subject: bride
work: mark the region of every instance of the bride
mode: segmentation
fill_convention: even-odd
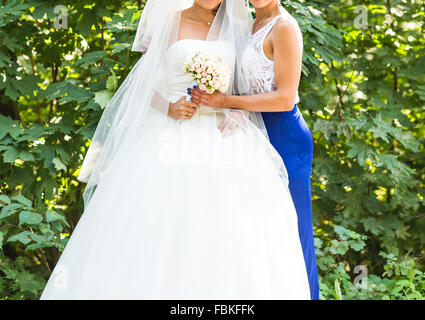
[[[143,11],[132,50],[145,52],[105,109],[77,179],[87,183],[84,194],[85,210],[44,289],[40,299],[310,299],[309,286],[298,232],[296,212],[288,188],[288,176],[282,159],[256,124],[250,121],[248,112],[214,108],[196,104],[185,94],[193,85],[183,66],[196,54],[219,58],[233,72],[228,94],[244,94],[250,89],[240,70],[240,53],[249,30],[249,15],[246,1],[234,0],[148,0]]]

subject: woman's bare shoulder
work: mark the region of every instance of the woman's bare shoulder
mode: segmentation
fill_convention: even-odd
[[[293,19],[288,18],[284,17],[281,17],[276,23],[272,30],[271,34],[274,39],[278,40],[287,39],[297,35],[298,26],[296,21]]]

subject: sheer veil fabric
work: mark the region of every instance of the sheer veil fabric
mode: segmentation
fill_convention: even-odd
[[[167,120],[169,102],[176,102],[167,100],[167,91],[164,58],[168,48],[178,41],[181,12],[193,6],[194,0],[148,0],[141,16],[132,51],[145,52],[107,105],[104,111],[94,135],[77,179],[87,183],[83,196],[86,208],[104,172],[122,147],[129,144],[145,124],[146,112],[149,108],[154,108],[163,114],[163,122]],[[242,53],[252,20],[248,7],[248,0],[224,0],[216,15],[206,40],[211,41],[224,40],[233,45],[236,57],[232,70],[234,70],[232,84],[229,93],[242,94],[249,92],[247,80],[243,75],[239,63],[239,58]]]

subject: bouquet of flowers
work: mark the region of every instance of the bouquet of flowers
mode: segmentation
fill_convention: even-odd
[[[219,57],[212,56],[204,53],[198,52],[188,60],[184,67],[186,73],[192,77],[194,84],[199,86],[199,89],[210,94],[214,93],[216,90],[222,93],[226,93],[230,86],[231,74],[230,67]]]

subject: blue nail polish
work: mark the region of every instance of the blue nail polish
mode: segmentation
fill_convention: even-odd
[[[193,86],[193,89],[196,89],[196,86]]]
[[[193,101],[193,98],[191,98],[191,101]]]

